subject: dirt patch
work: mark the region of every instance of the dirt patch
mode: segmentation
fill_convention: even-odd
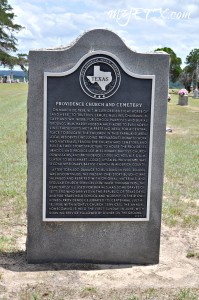
[[[163,225],[162,228],[161,243],[160,262],[158,265],[140,266],[132,265],[105,265],[83,264],[47,264],[27,265],[25,257],[25,235],[19,237],[17,241],[18,252],[14,253],[2,253],[0,257],[0,299],[104,299],[128,299],[133,293],[141,298],[137,299],[176,299],[176,293],[180,293],[180,289],[194,289],[194,295],[198,295],[199,290],[199,260],[197,256],[186,257],[188,253],[199,253],[199,228],[194,229],[170,228]],[[166,298],[168,294],[171,298]],[[151,292],[154,296],[150,296]]]

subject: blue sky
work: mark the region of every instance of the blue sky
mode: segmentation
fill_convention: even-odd
[[[182,1],[164,0],[156,0],[152,1],[142,0],[133,1],[127,0],[98,0],[51,0],[47,1],[37,0],[8,0],[8,2],[13,8],[14,12],[17,16],[15,20],[18,24],[25,26],[16,36],[18,40],[18,52],[23,53],[28,53],[30,49],[50,48],[69,44],[85,31],[96,28],[106,28],[115,31],[125,42],[131,49],[140,52],[147,52],[152,51],[158,47],[162,47],[166,46],[172,48],[184,63],[187,56],[192,49],[199,48],[199,0]]]

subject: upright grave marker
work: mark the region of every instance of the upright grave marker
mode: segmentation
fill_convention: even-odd
[[[168,86],[169,55],[160,54],[137,54],[128,49],[116,34],[106,30],[94,30],[85,34],[71,47],[64,49],[30,51],[30,72],[28,132],[28,223],[27,258],[30,263],[76,261],[80,262],[125,263],[157,263],[159,258],[159,249],[165,134],[166,109]]]

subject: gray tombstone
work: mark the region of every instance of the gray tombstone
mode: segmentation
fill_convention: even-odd
[[[194,91],[193,99],[194,98],[199,98],[198,90],[197,87]]]
[[[37,50],[30,52],[28,111],[28,179],[27,183],[28,215],[27,256],[28,263],[63,262],[156,264],[159,260],[160,233],[164,162],[169,63],[169,56],[164,53],[154,53],[144,54],[132,52],[114,32],[100,29],[87,32],[72,45],[65,48]]]
[[[11,83],[11,79],[10,75],[7,75],[7,78],[6,83]]]
[[[189,105],[188,104],[188,95],[179,95],[178,101],[178,105],[185,106]]]

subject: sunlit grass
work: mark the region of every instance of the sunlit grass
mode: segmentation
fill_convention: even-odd
[[[164,191],[163,212],[163,219],[168,224],[173,225],[180,223],[184,226],[197,226],[199,219],[199,210],[196,202],[199,198],[199,181],[198,177],[199,173],[199,100],[189,97],[189,106],[181,106],[177,105],[178,99],[178,95],[172,95],[172,99],[168,106],[167,127],[172,128],[172,133],[167,133],[166,140],[165,171]]]
[[[177,95],[172,95],[171,101],[168,105],[168,110],[167,127],[172,128],[173,133],[167,133],[166,142],[165,171],[163,210],[163,219],[165,223],[170,225],[195,226],[199,223],[198,217],[199,213],[197,202],[199,199],[199,100],[189,98],[189,106],[181,106],[177,105]],[[4,230],[17,224],[25,224],[26,200],[26,176],[27,172],[26,151],[26,120],[27,110],[26,106],[28,84],[0,84],[0,124],[1,128],[0,133],[0,203],[1,207],[0,214],[1,235]],[[5,234],[9,239],[9,234]]]
[[[26,116],[27,84],[0,84],[0,158],[0,204],[1,208],[0,213],[0,224],[2,229],[10,226],[10,227],[20,223],[24,223],[26,221],[21,219],[25,212],[26,202],[26,171],[27,167],[26,158]]]

